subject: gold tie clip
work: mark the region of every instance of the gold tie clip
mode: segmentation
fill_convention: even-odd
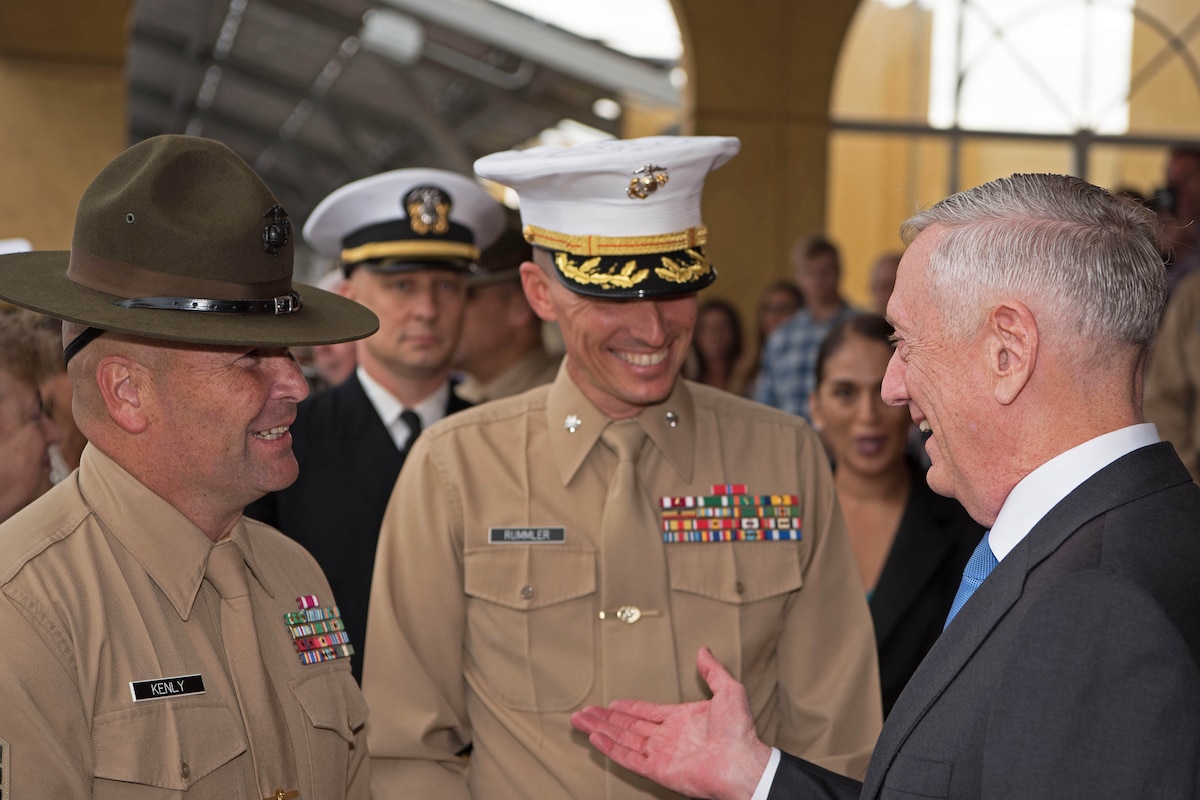
[[[633,624],[639,621],[643,617],[660,616],[661,612],[657,610],[642,610],[635,606],[623,606],[614,611],[599,611],[599,620],[613,619],[628,624]]]

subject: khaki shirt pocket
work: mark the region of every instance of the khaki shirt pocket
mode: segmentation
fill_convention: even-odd
[[[244,734],[222,704],[199,700],[159,700],[147,705],[97,716],[93,724],[93,739],[95,756],[93,797],[97,800],[145,800],[180,797],[197,783],[204,781],[206,794],[211,786],[213,795],[234,799],[244,797],[243,775],[241,768],[220,770],[248,749]]]
[[[595,610],[596,578],[595,551],[540,543],[536,545],[493,545],[464,553],[464,581],[467,604],[466,658],[468,679],[478,680],[498,701],[515,710],[527,712],[563,712],[577,707],[590,692],[594,678],[594,626],[591,619]]]
[[[367,706],[349,670],[325,665],[314,669],[314,673],[294,683],[291,689],[309,724],[300,735],[304,737],[304,756],[297,768],[308,771],[316,797],[340,797],[345,793],[356,735],[365,723],[368,713]]]
[[[795,541],[771,542],[675,543],[666,545],[673,620],[681,653],[694,654],[699,645],[709,645],[721,658],[756,664],[775,648],[787,619],[787,608],[802,589],[804,582],[802,566],[806,543]]]
[[[313,728],[332,732],[345,742],[353,742],[357,732],[365,723],[368,713],[368,708],[349,670],[339,669],[327,669],[296,682],[292,691]]]

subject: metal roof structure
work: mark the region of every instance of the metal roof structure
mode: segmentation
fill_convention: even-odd
[[[486,0],[135,0],[127,53],[129,142],[164,133],[187,133],[219,139],[255,167],[294,219],[302,222],[325,195],[347,182],[386,170],[412,166],[438,167],[467,173],[478,156],[524,144],[566,118],[615,135],[620,122],[599,116],[597,102],[607,99],[654,109],[679,105],[679,93],[669,78],[674,65],[631,57]]]

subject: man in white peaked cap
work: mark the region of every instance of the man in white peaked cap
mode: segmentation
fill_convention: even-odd
[[[505,223],[504,211],[474,178],[438,169],[392,170],[342,186],[317,205],[304,227],[304,237],[320,254],[339,261],[347,278],[337,291],[371,309],[381,321],[378,333],[357,342],[357,370],[344,382],[301,403],[292,430],[301,473],[295,483],[258,501],[247,510],[248,515],[273,525],[305,546],[322,566],[340,602],[340,608],[355,654],[351,657],[354,677],[360,680],[370,580],[379,528],[390,493],[406,456],[421,429],[470,405],[455,393],[450,380],[451,360],[459,339],[466,300],[466,280],[475,270],[482,249],[498,239]]]
[[[757,728],[770,743],[790,745],[833,770],[860,775],[882,721],[871,622],[821,444],[808,425],[797,418],[679,378],[696,319],[697,292],[717,277],[706,255],[700,202],[705,176],[737,154],[738,140],[725,137],[654,137],[494,154],[476,162],[477,174],[516,188],[533,259],[520,265],[524,293],[539,317],[560,324],[567,353],[554,384],[468,410],[436,425],[419,439],[397,483],[381,532],[372,592],[363,690],[373,711],[368,730],[375,795],[388,798],[673,798],[678,796],[598,758],[568,722],[573,711],[625,695],[672,703],[706,697],[694,664],[698,648],[708,645],[748,683]]]

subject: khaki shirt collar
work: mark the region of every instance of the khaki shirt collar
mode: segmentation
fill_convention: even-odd
[[[138,562],[175,608],[181,619],[188,620],[203,579],[212,542],[205,534],[165,500],[146,487],[114,461],[90,443],[83,451],[78,480],[83,498],[100,523]],[[229,535],[242,551],[251,573],[269,595],[274,594],[257,562],[246,529],[244,518],[240,518]]]
[[[546,408],[548,430],[552,449],[564,486],[568,485],[595,445],[610,420],[589,401],[568,374],[566,357],[564,358],[554,382],[549,389]],[[694,465],[695,431],[696,422],[693,399],[685,381],[678,378],[671,394],[661,403],[644,408],[637,417],[640,424],[684,482],[690,482]]]

